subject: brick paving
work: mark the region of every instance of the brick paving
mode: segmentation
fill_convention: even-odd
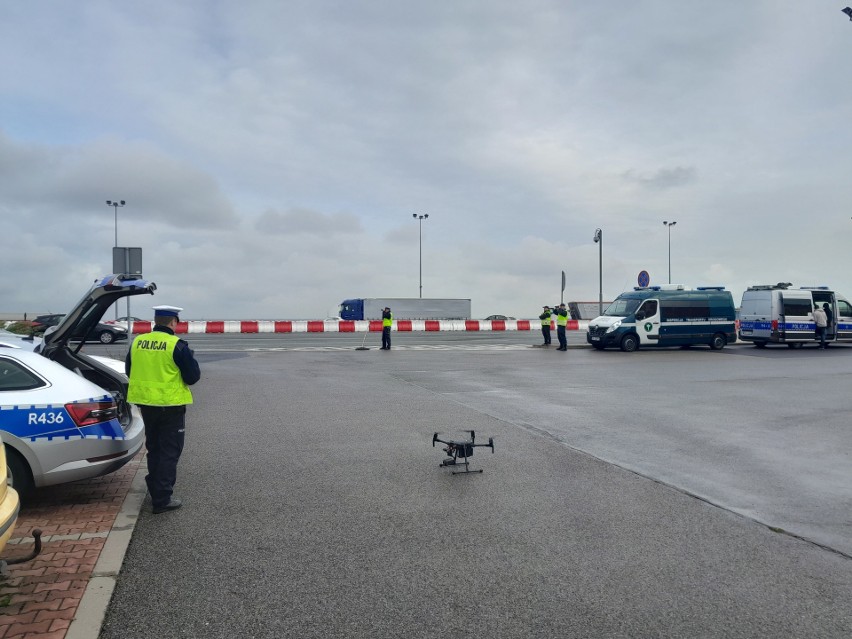
[[[144,462],[144,450],[116,473],[97,478],[38,490],[21,510],[13,536],[3,553],[3,559],[9,560],[28,555],[33,547],[32,530],[41,528],[43,548],[39,556],[29,562],[9,567],[10,577],[0,580],[0,639],[64,639],[76,612],[115,519],[121,509],[140,464]]]

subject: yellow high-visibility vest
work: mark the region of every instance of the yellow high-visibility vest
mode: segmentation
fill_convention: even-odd
[[[163,331],[154,331],[136,337],[131,346],[131,371],[129,381],[128,402],[149,406],[175,406],[193,404],[192,392],[182,379],[180,370],[174,361],[173,354],[179,338]]]

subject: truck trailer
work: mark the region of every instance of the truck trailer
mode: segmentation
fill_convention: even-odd
[[[344,300],[339,306],[339,317],[344,320],[374,320],[381,319],[384,307],[390,307],[394,319],[471,319],[471,299],[431,298],[356,298]]]

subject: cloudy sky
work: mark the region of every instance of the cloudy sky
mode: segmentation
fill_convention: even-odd
[[[348,297],[418,297],[420,214],[430,215],[422,223],[423,297],[471,297],[475,317],[498,313],[531,318],[560,298],[561,270],[568,275],[564,300],[597,300],[599,291],[597,228],[603,229],[603,294],[606,300],[635,285],[639,271],[648,270],[653,284],[667,284],[670,231],[672,281],[689,285],[726,285],[738,300],[748,284],[788,281],[798,285],[826,284],[852,297],[852,24],[841,12],[845,0],[634,0],[625,3],[576,0],[459,0],[427,3],[402,0],[237,0],[127,3],[84,1],[5,2],[0,12],[0,238],[0,312],[65,312],[97,277],[110,272],[116,212],[105,200],[126,200],[117,213],[118,246],[143,247],[144,275],[159,284],[156,297],[133,303],[133,315],[146,316],[155,302],[184,306],[187,319],[323,319]]]

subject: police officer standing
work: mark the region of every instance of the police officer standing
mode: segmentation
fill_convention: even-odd
[[[556,350],[563,351],[567,351],[567,340],[566,331],[569,314],[564,302],[559,305],[559,306],[556,312],[557,316],[557,335],[559,343],[559,348]]]
[[[383,328],[382,333],[382,350],[391,350],[391,336],[390,336],[393,319],[390,307],[384,307],[382,315],[382,324]]]
[[[545,305],[543,308],[543,313],[538,317],[541,321],[541,330],[543,337],[543,342],[542,346],[551,346],[551,319],[552,313],[549,306]]]
[[[174,335],[182,308],[170,306],[154,306],[154,326],[152,332],[138,335],[132,342],[126,358],[125,369],[129,379],[128,401],[139,406],[144,422],[146,439],[148,474],[145,479],[152,501],[153,513],[157,514],[178,509],[182,504],[181,500],[173,496],[177,465],[184,446],[186,406],[193,403],[190,387],[200,379],[200,368],[187,342]]]

